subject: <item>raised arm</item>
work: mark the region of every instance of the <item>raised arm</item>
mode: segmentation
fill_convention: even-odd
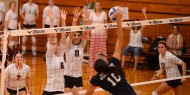
[[[120,60],[121,52],[123,41],[123,37],[122,26],[122,22],[121,24],[122,20],[123,14],[121,10],[122,9],[117,8],[117,13],[115,14],[117,25],[117,37],[118,35],[117,39],[114,54],[113,52],[113,57],[118,58],[116,59]]]
[[[50,18],[50,28],[54,27],[54,23],[55,15],[51,9],[48,11],[48,15]],[[49,44],[53,44],[54,43],[56,38],[56,34],[54,33],[50,33],[49,35],[48,33],[49,43]]]
[[[66,25],[66,18],[67,12],[62,9],[61,12],[61,23],[62,27],[65,27]],[[64,33],[61,33],[61,36],[60,43],[65,44],[66,44],[66,32],[62,32]]]
[[[74,16],[73,18],[72,25],[72,26],[76,26],[77,25],[77,21],[81,13],[80,12],[80,7],[74,7],[74,10],[72,12]],[[72,42],[71,42],[73,38],[75,31],[71,32],[70,33],[66,40],[66,48],[70,48],[69,47]]]
[[[88,9],[83,10],[83,14],[82,15],[83,15],[83,21],[84,21],[84,25],[89,25],[89,22],[87,18],[89,18],[89,14],[90,13]],[[84,31],[82,32],[82,39],[83,39],[83,47],[85,47],[88,38],[89,39],[89,31]],[[86,20],[85,19],[86,19]],[[83,48],[84,49],[84,48]]]
[[[146,11],[146,7],[142,7],[142,12],[145,20],[149,19],[147,17]],[[141,28],[141,32],[143,32],[145,27],[145,26],[144,24]]]
[[[76,26],[77,25],[77,21],[81,13],[80,12],[80,7],[74,7],[74,10],[72,12],[74,16],[73,18],[72,25],[72,26]],[[74,33],[74,31],[70,33],[69,36],[71,40],[72,40]]]

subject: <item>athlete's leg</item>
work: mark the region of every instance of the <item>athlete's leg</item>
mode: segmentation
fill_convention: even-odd
[[[25,54],[26,52],[26,46],[27,36],[23,36],[22,39],[22,54]]]
[[[33,44],[32,49],[32,53],[35,57],[36,55],[36,37],[34,36],[33,35],[31,39]]]
[[[183,95],[182,86],[183,85],[179,85],[179,86],[173,89],[175,94],[176,95]]]
[[[155,94],[156,93],[159,95],[161,95],[165,93],[171,89],[173,89],[167,84],[165,83],[167,82],[162,82],[160,86],[155,90]]]

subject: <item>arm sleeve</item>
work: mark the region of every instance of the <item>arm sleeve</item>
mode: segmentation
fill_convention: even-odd
[[[8,80],[9,72],[9,68],[8,66],[5,70],[5,79],[4,77],[5,81]]]
[[[93,18],[93,12],[90,12],[89,19],[90,20],[94,19]]]
[[[2,8],[3,12],[5,12],[5,6],[4,2],[2,6],[3,10]]]
[[[8,21],[9,19],[9,15],[10,15],[9,11],[8,11],[5,16],[5,21]]]
[[[32,76],[30,74],[30,68],[27,64],[27,77],[28,77]]]
[[[25,5],[23,5],[21,12],[24,13],[25,11]]]
[[[43,11],[43,18],[44,18],[48,15],[46,9],[47,11],[47,7],[45,7]]]
[[[96,74],[95,77],[94,75],[90,81],[90,83],[94,85],[95,86],[99,86],[99,84],[100,80]]]
[[[113,63],[115,65],[121,66],[120,61],[121,60],[116,59],[118,58],[112,57],[110,61],[110,63]]]
[[[183,62],[183,61],[174,55],[172,53],[171,58],[172,63],[181,65]]]
[[[56,17],[59,18],[60,16],[60,11],[58,7],[56,7]]]
[[[46,63],[50,62],[52,57],[53,55],[54,57],[53,50],[53,45],[50,44],[48,40],[47,45],[46,58]]]
[[[39,14],[39,8],[37,4],[36,7],[36,14]]]
[[[104,11],[104,20],[107,20],[107,15]]]
[[[60,44],[60,49],[61,55],[64,55],[65,51],[65,45],[61,43]]]

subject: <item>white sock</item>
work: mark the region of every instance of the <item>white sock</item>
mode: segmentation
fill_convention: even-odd
[[[154,91],[153,90],[152,95],[159,95]]]

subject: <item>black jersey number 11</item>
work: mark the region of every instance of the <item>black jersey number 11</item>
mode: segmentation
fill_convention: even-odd
[[[77,50],[79,49],[75,50],[75,57],[79,57],[79,50]]]

